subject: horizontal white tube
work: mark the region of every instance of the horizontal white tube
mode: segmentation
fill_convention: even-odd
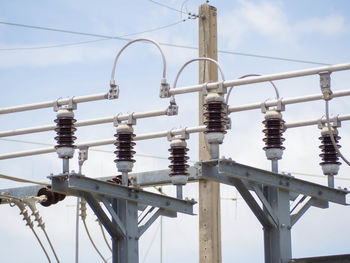
[[[317,119],[305,121],[295,122],[285,123],[284,127],[288,129],[290,128],[294,128],[307,126],[316,125],[320,123],[320,122],[324,124],[326,123],[325,117],[321,119]],[[330,122],[334,122],[338,120],[341,121],[346,121],[350,120],[350,114],[348,115],[342,115],[335,117],[330,118]]]
[[[56,128],[56,125],[47,125],[43,126],[40,126],[28,128],[10,130],[4,131],[0,131],[0,137],[3,137],[20,135],[33,133],[42,132],[53,130]],[[121,121],[126,120],[129,118],[130,114],[122,114],[124,115],[106,117],[93,119],[88,120],[78,121],[75,123],[75,127],[80,127],[92,125],[96,125],[100,124],[109,123],[113,122],[116,117],[117,119]],[[138,119],[151,117],[155,117],[165,115],[167,114],[167,109],[163,110],[161,110],[151,111],[145,112],[135,113],[132,115],[134,119]]]
[[[200,126],[196,127],[192,127],[188,128],[176,129],[168,131],[164,131],[152,133],[142,134],[135,136],[134,140],[137,141],[152,139],[156,138],[167,137],[168,134],[175,135],[180,135],[184,132],[189,133],[196,133],[200,132],[205,131],[206,127],[204,126]],[[49,147],[47,148],[37,149],[17,152],[4,154],[0,154],[0,160],[16,158],[28,156],[37,155],[55,152],[57,150],[53,147]],[[86,147],[93,147],[107,145],[111,145],[115,143],[115,139],[107,139],[103,140],[93,141],[75,144],[77,148]]]
[[[261,109],[261,107],[263,102],[266,107],[277,106],[278,102],[278,100],[270,100],[272,101],[260,102],[251,104],[241,105],[239,106],[229,107],[228,111],[229,113],[236,112],[251,110],[257,109]],[[317,94],[305,96],[291,98],[281,99],[282,104],[284,105],[300,103],[318,100],[322,100],[324,96],[320,93],[321,94]],[[340,91],[336,91],[330,96],[333,98],[346,96],[350,96],[350,90],[342,90]]]
[[[345,70],[350,70],[350,63],[346,63],[344,64],[340,64],[328,66],[314,68],[294,71],[259,76],[246,78],[241,79],[229,80],[222,82],[216,82],[208,83],[207,86],[208,89],[214,89],[218,88],[221,83],[225,87],[229,87],[250,84],[263,82],[291,78],[306,76],[311,75],[318,74],[322,72],[333,72]],[[195,85],[186,87],[182,87],[174,89],[170,89],[170,95],[175,95],[188,93],[201,91],[203,86],[202,84]]]
[[[61,99],[43,102],[36,103],[17,106],[2,108],[0,108],[0,114],[5,114],[33,110],[40,109],[53,107],[56,102],[58,103],[58,106],[69,104],[71,98],[61,98]],[[107,93],[101,93],[99,94],[89,95],[83,96],[73,97],[73,102],[78,104],[79,103],[94,101],[107,99],[108,95]]]

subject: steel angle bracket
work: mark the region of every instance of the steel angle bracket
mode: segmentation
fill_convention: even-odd
[[[145,191],[141,189],[137,188],[122,186],[90,178],[76,174],[71,174],[67,175],[52,176],[52,191],[78,196],[81,196],[81,192],[90,193],[100,199],[99,197],[104,197],[129,201],[143,204],[160,208],[164,210],[182,213],[192,215],[194,215],[193,210],[193,206],[196,202],[193,200],[182,200],[157,194]]]
[[[237,163],[231,160],[225,159],[219,159],[221,160],[216,160],[201,162],[202,168],[202,176],[207,177],[211,175],[204,174],[206,168],[215,166],[217,170],[217,174],[212,175],[212,179],[230,184],[234,183],[234,179],[266,185],[289,191],[290,192],[306,195],[320,200],[327,201],[343,205],[347,205],[346,200],[346,195],[350,192],[342,189],[336,189],[302,180],[286,175],[279,174]]]

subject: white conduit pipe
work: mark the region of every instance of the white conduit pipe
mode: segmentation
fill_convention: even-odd
[[[33,133],[42,132],[53,130],[56,128],[56,125],[47,125],[43,126],[40,126],[27,128],[10,130],[4,131],[0,131],[0,137],[3,137],[20,135]],[[110,123],[117,119],[120,121],[127,120],[131,115],[129,114],[122,114],[124,115],[119,115],[100,118],[92,119],[88,120],[78,121],[73,125],[76,127],[80,127],[92,125],[96,125],[101,124]],[[137,113],[133,113],[131,118],[137,119],[167,115],[167,109],[163,109],[165,110],[159,110],[144,112]]]
[[[108,97],[108,93],[101,93],[99,94],[89,95],[70,98],[64,98],[56,100],[49,101],[30,104],[21,105],[17,106],[2,108],[0,108],[0,114],[5,114],[18,112],[27,111],[53,107],[57,102],[58,106],[70,104],[71,100],[75,103],[79,103],[95,101],[107,99]]]
[[[222,83],[224,87],[236,86],[257,83],[276,80],[281,80],[283,79],[299,77],[311,75],[318,74],[322,72],[333,72],[346,70],[350,70],[350,63],[346,63],[344,64],[339,64],[328,66],[314,68],[287,72],[282,73],[270,74],[261,76],[253,77],[242,79],[229,80],[222,82],[216,82],[208,83],[206,87],[210,90],[213,89],[217,89]],[[174,88],[170,89],[170,95],[175,95],[188,93],[201,91],[204,85],[201,84],[186,87],[182,87],[174,89]]]
[[[174,129],[169,131],[164,131],[152,133],[142,134],[135,136],[134,140],[137,141],[146,140],[150,139],[166,137],[170,134],[171,135],[180,135],[185,132],[189,134],[201,132],[205,131],[206,127],[204,126],[197,126],[199,127],[194,127],[178,129]],[[56,150],[53,146],[49,148],[45,148],[18,152],[4,154],[0,154],[0,160],[16,158],[28,156],[37,155],[56,152]],[[106,145],[110,145],[115,143],[115,139],[107,139],[103,140],[99,140],[76,144],[77,148],[88,147],[93,147]]]
[[[229,107],[228,112],[230,113],[250,110],[261,109],[263,103],[266,107],[277,106],[280,101],[284,105],[300,103],[314,101],[319,100],[323,100],[323,94],[321,93],[319,94],[309,95],[305,96],[282,99],[279,101],[278,100],[274,100],[249,104],[242,105],[231,107]],[[343,90],[339,91],[335,91],[331,96],[331,98],[341,97],[346,96],[350,96],[350,90]]]
[[[286,128],[294,128],[307,126],[316,125],[320,123],[325,124],[327,123],[327,120],[324,118],[320,119],[317,119],[305,121],[295,122],[286,123],[284,126]],[[346,115],[342,115],[329,118],[330,122],[342,121],[346,121],[350,120],[350,114]]]
[[[205,131],[206,127],[204,125],[202,126],[185,128],[179,129],[175,129],[168,131],[163,131],[151,133],[136,135],[134,139],[136,141],[146,140],[165,137],[169,135],[180,135],[185,132],[189,134],[201,132]],[[46,148],[24,151],[4,154],[0,154],[0,160],[9,159],[41,154],[52,153],[56,151],[56,149],[52,147]],[[314,119],[311,120],[296,122],[287,123],[284,125],[286,129],[307,126],[316,125],[321,122],[326,123],[326,119]],[[102,140],[90,141],[77,144],[77,148],[86,147],[95,147],[99,146],[110,145],[114,143],[116,139],[104,139]],[[346,115],[342,115],[335,117],[330,118],[330,121],[333,122],[337,120],[342,121],[346,121],[350,120],[350,114]]]
[[[229,80],[222,82],[215,82],[207,84],[208,89],[214,89],[218,88],[221,83],[225,87],[237,86],[275,80],[311,75],[326,71],[331,72],[346,70],[350,70],[350,63],[346,63],[344,64],[340,64],[329,66],[307,69],[303,70],[293,71],[282,73],[272,74],[242,79]],[[36,103],[23,105],[4,108],[0,108],[0,114],[5,114],[24,111],[53,107],[56,102],[57,102],[59,106],[68,104],[71,100],[71,98],[63,98],[61,99]],[[101,100],[108,98],[108,93],[97,94],[84,96],[74,97],[73,100],[74,103],[80,103]],[[170,95],[174,95],[201,91],[203,86],[204,85],[200,84],[186,87],[182,87],[174,89],[170,89]]]

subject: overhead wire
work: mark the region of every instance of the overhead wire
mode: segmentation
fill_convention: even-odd
[[[21,211],[20,215],[23,215],[24,220],[28,223],[26,224],[32,231],[37,240],[47,259],[49,263],[51,263],[51,260],[44,246],[36,232],[34,228],[34,225],[32,220],[31,219],[27,209],[26,210],[25,205],[22,200],[22,199],[14,197],[8,196],[1,194],[1,198],[7,199],[10,203],[14,203],[20,210]]]
[[[186,13],[181,10],[167,5],[153,0],[147,0],[147,1],[152,3],[163,7],[169,9],[173,11],[175,11],[182,14],[186,14],[186,15],[189,13]]]
[[[185,22],[190,19],[182,19],[178,21],[162,26],[141,31],[133,33],[130,33],[118,36],[112,36],[96,34],[87,33],[67,30],[59,29],[48,27],[35,26],[22,24],[12,23],[8,22],[0,21],[0,24],[8,25],[12,26],[23,27],[32,29],[36,29],[63,33],[76,34],[80,35],[98,37],[103,39],[99,39],[84,41],[70,43],[51,45],[44,46],[28,47],[6,48],[0,48],[0,51],[7,51],[26,50],[30,50],[45,49],[63,47],[73,46],[87,44],[104,41],[109,40],[116,40],[131,41],[132,39],[126,37],[148,33],[157,31],[177,25],[183,22]]]
[[[85,229],[91,244],[92,244],[95,250],[101,258],[103,261],[103,262],[107,263],[107,261],[100,251],[97,247],[94,241],[93,240],[86,223],[86,218],[87,214],[86,211],[87,209],[86,204],[86,200],[82,198],[81,197],[80,207],[81,211],[81,215],[80,215],[82,219],[83,223]]]
[[[100,227],[103,237],[104,240],[109,250],[112,252],[112,249],[108,241],[103,227],[101,221],[97,219],[97,221]]]
[[[0,51],[23,50],[41,49],[48,48],[62,47],[93,43],[105,40],[112,39],[127,41],[134,40],[128,38],[113,36],[97,34],[87,33],[75,31],[59,29],[48,27],[35,26],[23,24],[13,23],[8,22],[4,21],[0,21],[0,24],[34,29],[50,31],[80,35],[98,37],[104,39],[98,39],[87,41],[64,44],[55,45],[49,46],[27,47],[17,48],[4,48],[0,49]],[[330,65],[329,63],[317,62],[313,61],[288,58],[277,56],[271,56],[249,53],[238,52],[218,49],[218,53],[235,55],[251,57],[266,59],[283,61],[301,63],[305,64],[324,65]],[[160,45],[165,46],[185,49],[198,50],[198,47],[186,45],[182,45],[163,42],[159,42]],[[165,28],[166,26],[160,27]],[[152,30],[156,31],[157,29]]]
[[[50,183],[34,181],[21,178],[11,176],[0,174],[0,178],[9,180],[23,183],[29,183],[34,184],[47,186],[51,185]]]
[[[337,153],[346,164],[350,166],[350,163],[341,152],[338,147],[334,137],[334,134],[331,128],[329,113],[329,100],[325,100],[325,104],[326,120],[328,131],[333,146]]]
[[[273,87],[275,91],[276,95],[276,100],[279,100],[280,98],[279,92],[277,87],[274,83],[273,81],[269,81]],[[258,74],[252,73],[254,74],[250,74],[244,75],[238,78],[241,79],[249,77],[262,76],[262,74]],[[226,104],[228,104],[229,98],[232,91],[234,87],[235,86],[231,86],[229,89],[229,90],[226,96]]]
[[[39,201],[37,197],[27,197],[22,199],[25,204],[30,208],[35,219],[36,222],[37,220],[38,225],[42,230],[47,240],[52,251],[57,262],[58,263],[60,263],[59,259],[57,255],[53,245],[49,237],[45,228],[45,224],[41,216],[40,215],[39,211],[36,206],[36,203]]]

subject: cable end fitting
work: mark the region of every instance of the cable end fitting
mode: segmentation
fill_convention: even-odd
[[[172,100],[171,99],[170,104],[167,109],[167,116],[174,116],[178,114],[178,106],[175,101],[176,100]]]
[[[169,98],[170,96],[170,87],[169,82],[168,84],[166,78],[162,78],[161,80],[160,91],[160,98]]]
[[[115,80],[112,79],[110,82],[110,88],[107,94],[107,98],[110,100],[117,99],[119,96],[119,85],[115,84]]]
[[[327,71],[328,72],[323,72],[319,73],[320,77],[320,85],[321,91],[323,95],[324,100],[330,100],[331,98],[332,93],[331,88],[331,80],[330,75],[331,73]]]

